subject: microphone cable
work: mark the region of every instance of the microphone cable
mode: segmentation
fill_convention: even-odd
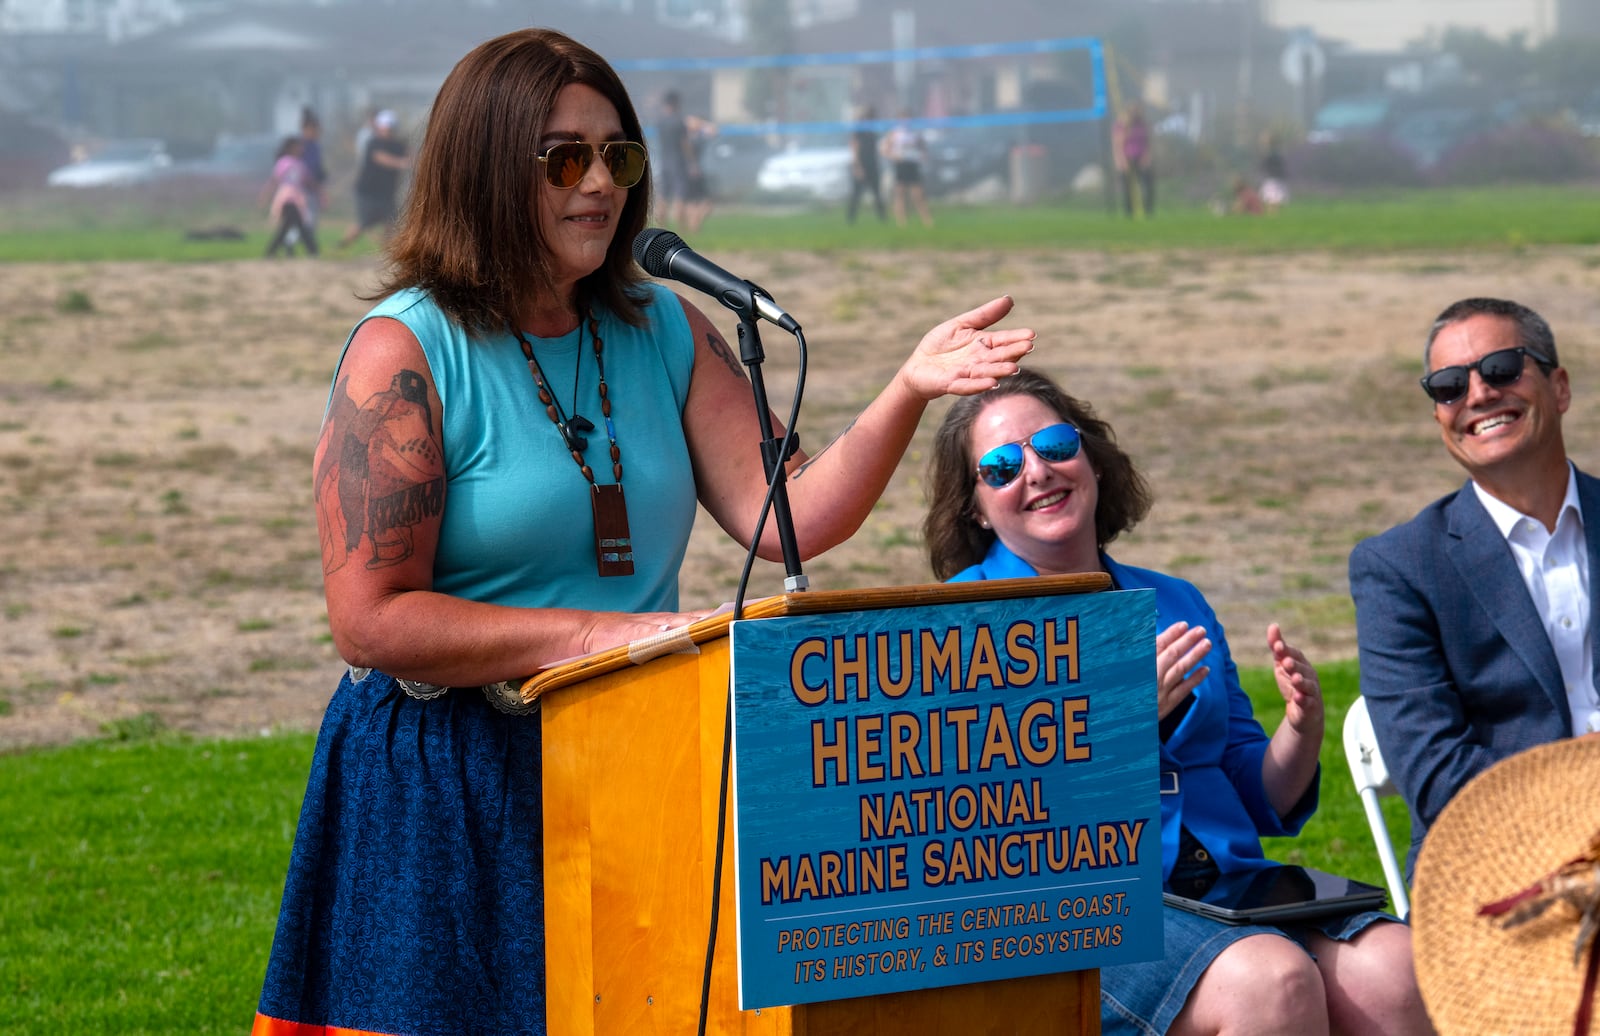
[[[796,339],[798,355],[796,379],[790,412],[777,458],[768,476],[766,492],[735,593],[729,631],[729,671],[720,764],[713,873],[707,942],[704,961],[697,1032],[698,1036],[706,1036],[714,957],[720,914],[720,893],[728,820],[727,816],[730,778],[733,694],[731,623],[742,618],[745,597],[760,541],[775,497],[779,475],[794,448],[798,416],[803,397],[808,365],[808,352],[803,332],[798,327],[792,333]]]

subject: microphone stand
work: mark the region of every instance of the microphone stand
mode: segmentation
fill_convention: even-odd
[[[746,281],[743,286],[749,291],[736,307],[726,297],[722,300],[739,314],[738,335],[741,361],[749,370],[759,426],[763,437],[760,445],[766,476],[770,486],[775,521],[786,570],[785,591],[792,592],[808,590],[809,582],[802,569],[787,491],[786,457],[780,456],[782,438],[775,436],[761,369],[765,357],[759,334],[754,295],[761,288]]]
[[[762,440],[760,447],[786,573],[785,592],[807,591],[810,582],[803,574],[788,497],[783,440],[775,435],[761,369],[765,358],[758,329],[755,293],[767,294],[752,282],[743,281],[737,290],[724,290],[717,298],[739,316],[738,334],[741,362],[748,367]],[[713,961],[719,916],[720,886],[725,843],[731,751],[733,693],[730,673],[719,781],[716,851],[710,918],[696,1034],[703,1036],[707,1031]],[[734,619],[742,616],[743,580],[734,611]],[[765,524],[754,531],[758,539]],[[750,558],[756,554],[752,544]],[[747,557],[746,574],[750,563]]]

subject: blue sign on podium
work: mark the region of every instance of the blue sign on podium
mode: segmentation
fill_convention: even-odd
[[[733,767],[740,1007],[746,1010],[1083,969],[1162,956],[1160,816],[1152,590],[1137,590],[933,605],[736,622],[732,627]]]

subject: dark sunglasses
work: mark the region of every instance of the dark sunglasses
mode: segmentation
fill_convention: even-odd
[[[1450,404],[1462,398],[1468,391],[1471,371],[1476,370],[1486,385],[1495,388],[1503,388],[1516,383],[1521,377],[1525,364],[1524,356],[1531,357],[1547,372],[1555,366],[1551,360],[1526,347],[1515,347],[1490,352],[1471,364],[1441,367],[1420,378],[1421,387],[1436,404]]]
[[[1048,462],[1064,462],[1078,455],[1081,445],[1081,437],[1078,429],[1068,423],[1058,423],[1041,429],[1025,440],[1002,444],[991,449],[979,458],[976,474],[989,486],[998,489],[1010,484],[1021,474],[1024,462],[1024,446],[1031,447],[1039,458]]]
[[[629,141],[607,142],[598,145],[580,141],[571,141],[553,144],[535,158],[544,165],[547,182],[554,188],[568,190],[578,186],[594,161],[597,150],[609,173],[615,187],[624,189],[635,187],[643,177],[647,160],[647,153],[643,144]]]

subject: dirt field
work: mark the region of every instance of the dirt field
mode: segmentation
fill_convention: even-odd
[[[159,725],[210,735],[313,728],[340,669],[327,633],[309,491],[310,458],[333,360],[376,271],[370,261],[5,266],[0,280],[0,749],[54,743]],[[1009,324],[1039,331],[1035,360],[1108,416],[1157,489],[1154,515],[1112,550],[1120,560],[1166,569],[1196,581],[1219,611],[1241,664],[1260,663],[1263,626],[1275,618],[1319,659],[1349,659],[1355,650],[1345,564],[1352,543],[1407,517],[1462,478],[1440,447],[1415,378],[1427,320],[1448,302],[1470,294],[1501,294],[1529,303],[1550,319],[1576,388],[1567,444],[1590,467],[1600,411],[1592,394],[1600,333],[1600,255],[1591,250],[1537,250],[1478,255],[1231,257],[1185,254],[1118,256],[1065,253],[730,255],[718,259],[768,287],[807,328],[812,354],[801,432],[812,450],[839,432],[929,325],[1003,291],[1019,300]],[[806,565],[815,588],[927,582],[919,535],[925,443],[943,410],[934,407],[888,495],[853,541]],[[710,606],[731,598],[743,556],[708,520],[700,522],[683,576],[684,606]],[[787,336],[768,331],[766,379],[775,407],[785,410],[794,362]],[[751,597],[780,591],[781,568],[758,566]],[[732,338],[733,320],[707,309]]]

